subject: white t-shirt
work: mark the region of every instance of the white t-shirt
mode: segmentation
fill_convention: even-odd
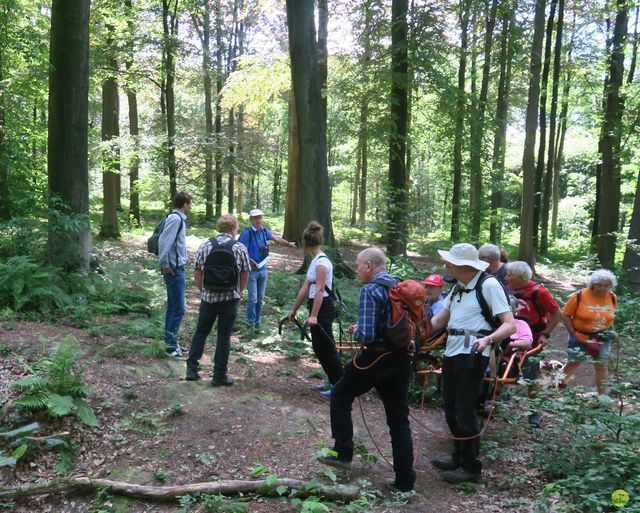
[[[314,299],[316,295],[316,283],[317,275],[316,270],[319,264],[327,270],[326,286],[330,289],[333,289],[333,265],[329,258],[322,251],[320,253],[316,255],[309,265],[306,277],[311,283],[308,296],[310,299]],[[322,297],[328,297],[329,295],[325,289]]]
[[[443,307],[451,312],[447,327],[451,329],[476,331],[485,330],[493,331],[492,326],[485,320],[476,296],[475,286],[481,274],[480,270],[469,283],[465,285],[460,282],[458,286],[453,288],[445,300]],[[482,285],[482,293],[494,316],[511,311],[506,296],[502,287],[494,277],[488,277]],[[461,354],[468,354],[477,337],[471,334],[468,347],[465,347],[465,335],[450,335],[447,339],[445,356],[449,357]],[[487,346],[482,355],[490,356],[491,347]],[[454,298],[452,294],[456,288],[463,290],[468,290],[468,292],[456,293]]]

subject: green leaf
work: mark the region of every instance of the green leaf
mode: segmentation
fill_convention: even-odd
[[[256,467],[254,467],[251,471],[251,476],[254,477],[259,477],[266,472],[266,468],[263,464],[258,463]]]
[[[18,447],[13,451],[11,456],[16,462],[25,454],[28,449],[28,444],[24,443]]]
[[[323,473],[324,476],[328,478],[331,482],[335,483],[337,481],[337,477],[335,473],[330,470],[325,470]]]
[[[49,414],[55,417],[60,417],[65,416],[70,414],[74,406],[74,402],[72,397],[68,396],[62,396],[58,394],[52,393],[47,398],[45,402]]]
[[[76,416],[80,421],[89,426],[94,427],[98,427],[100,423],[91,407],[85,400],[80,398],[74,399],[74,403],[76,407]]]
[[[281,496],[282,495],[288,490],[288,486],[282,485],[281,485],[276,488],[276,492]]]
[[[267,486],[273,486],[278,480],[278,479],[277,475],[273,474],[270,474],[270,475],[266,477],[265,482]]]

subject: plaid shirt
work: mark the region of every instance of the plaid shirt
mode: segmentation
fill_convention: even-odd
[[[205,290],[202,291],[202,301],[213,303],[236,300],[242,297],[237,287],[234,291],[222,292],[217,292]],[[246,272],[250,271],[249,257],[246,247],[241,243],[237,242],[233,246],[232,250],[236,258],[238,272]],[[194,266],[195,270],[202,270],[205,262],[213,246],[210,240],[208,239],[201,244],[197,251]],[[230,234],[223,233],[216,236],[216,240],[220,243],[226,243],[232,238]]]
[[[386,287],[376,283],[369,282],[363,286],[360,292],[358,311],[358,324],[354,336],[357,341],[365,345],[369,345],[381,339],[381,335],[378,331],[381,324],[380,321],[386,310],[388,299],[388,292]],[[381,271],[374,276],[372,281],[381,279],[389,282],[390,285],[396,284],[397,280],[387,273]]]

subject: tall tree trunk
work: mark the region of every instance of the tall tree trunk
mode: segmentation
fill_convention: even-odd
[[[216,189],[215,200],[215,215],[218,219],[222,214],[223,190],[222,149],[222,119],[221,97],[223,85],[223,66],[222,62],[223,42],[223,23],[221,5],[220,0],[215,0],[216,34],[216,91],[215,114],[215,185]]]
[[[490,241],[495,244],[501,243],[502,226],[503,186],[505,162],[506,137],[510,88],[511,72],[513,56],[512,48],[513,30],[515,15],[515,1],[508,0],[502,20],[501,43],[499,59],[499,66],[500,70],[497,97],[495,120],[495,128],[492,164],[492,183],[490,229]]]
[[[136,87],[132,84],[136,81],[132,75],[132,70],[134,62],[134,55],[133,40],[135,31],[134,22],[134,14],[132,4],[132,0],[124,0],[128,28],[125,63],[127,74],[126,90],[128,103],[129,133],[132,143],[132,147],[130,159],[129,180],[130,197],[129,216],[129,221],[134,227],[142,227],[141,221],[138,182],[139,178],[140,149],[138,108]]]
[[[228,125],[229,143],[229,154],[228,159],[229,163],[228,178],[228,212],[233,214],[235,207],[235,177],[236,173],[235,154],[235,140],[236,136],[235,129],[235,115],[234,110],[232,107],[229,111]]]
[[[211,31],[211,10],[209,0],[204,0],[203,5],[198,7],[202,12],[202,18],[200,18],[196,12],[192,13],[193,24],[199,36],[203,51],[202,67],[203,71],[204,104],[205,118],[205,143],[204,147],[205,163],[205,187],[204,191],[205,207],[205,219],[210,220],[214,219],[213,210],[214,201],[213,188],[214,179],[213,166],[213,158],[215,139],[212,108],[212,76],[211,78],[212,65],[210,41]]]
[[[528,262],[532,267],[535,263],[534,234],[534,218],[533,214],[535,199],[535,148],[540,89],[541,59],[544,31],[545,0],[536,0],[534,20],[534,32],[530,57],[528,102],[527,106],[525,128],[525,138],[523,156],[523,178],[520,239],[518,259]]]
[[[318,18],[318,35],[317,39],[318,49],[318,62],[320,82],[321,87],[323,112],[325,120],[325,125],[327,122],[327,97],[328,61],[328,49],[327,45],[328,39],[328,23],[329,17],[328,4],[328,0],[317,0]]]
[[[601,265],[606,268],[613,269],[615,261],[616,237],[618,228],[620,200],[620,149],[624,106],[620,91],[623,82],[624,66],[624,48],[627,34],[628,12],[628,3],[624,0],[617,0],[617,11],[612,41],[612,45],[609,63],[609,82],[607,90],[606,105],[603,121],[602,168],[600,188],[597,192],[602,202],[606,198],[607,208],[600,208],[598,223],[597,253]]]
[[[541,215],[540,230],[541,234],[540,243],[540,253],[546,256],[548,249],[548,234],[549,214],[552,192],[556,144],[556,126],[562,51],[562,37],[564,21],[564,0],[558,0],[558,15],[554,55],[554,63],[552,81],[552,93],[550,117],[549,143],[548,154],[544,179],[543,196],[541,208]]]
[[[302,214],[301,205],[301,184],[302,174],[300,166],[300,145],[298,139],[298,129],[296,107],[296,99],[293,90],[293,78],[292,83],[289,93],[288,112],[288,164],[287,183],[285,203],[285,213],[284,234],[285,240],[301,241],[302,232],[305,227],[301,218]]]
[[[389,206],[386,242],[389,254],[393,256],[404,255],[406,251],[407,241],[407,213],[408,197],[406,169],[406,156],[408,101],[407,89],[408,83],[407,34],[407,20],[408,0],[392,0],[391,45],[391,60],[392,82],[390,99],[391,103],[391,133],[389,139]]]
[[[282,145],[279,135],[276,144],[276,149],[274,159],[274,176],[272,192],[272,206],[274,214],[280,212],[280,204],[281,184],[283,171],[282,166]]]
[[[467,58],[469,13],[471,4],[471,0],[461,0],[460,7],[461,43],[460,50],[458,76],[457,96],[455,116],[455,136],[453,152],[453,186],[451,206],[452,206],[451,221],[451,241],[458,241],[460,237],[460,209],[463,163],[462,155],[464,136],[464,124],[466,99],[465,90],[466,66]]]
[[[558,0],[551,0],[550,10],[547,23],[543,70],[542,73],[542,82],[540,98],[539,126],[540,138],[536,165],[535,180],[534,228],[534,239],[533,243],[536,250],[539,248],[539,235],[540,213],[542,201],[542,185],[544,176],[546,143],[547,133],[547,116],[546,112],[547,104],[548,80],[550,70],[551,56],[552,38],[555,14]]]
[[[6,94],[5,89],[4,75],[5,61],[5,49],[8,44],[8,5],[3,1],[1,9],[2,23],[0,35],[0,220],[7,220],[11,218],[10,199],[8,179],[9,179],[9,169],[8,146],[6,138],[6,121],[5,98]]]
[[[295,227],[286,225],[287,219],[285,219],[285,231],[292,235],[293,240],[300,240],[303,227],[311,220],[317,220],[325,228],[325,242],[330,245],[335,244],[331,218],[331,201],[327,166],[326,121],[323,104],[314,18],[314,0],[287,0],[286,4],[293,93],[295,100],[295,116],[297,124],[299,168],[294,165],[293,170],[299,172],[299,196],[291,203],[287,203],[287,210],[291,208],[298,216]],[[289,174],[293,171],[290,167]]]
[[[355,226],[357,221],[358,201],[360,183],[361,163],[361,149],[359,144],[356,149],[356,166],[354,179],[353,184],[351,209],[350,226]]]
[[[596,165],[596,181],[595,188],[596,192],[593,212],[593,217],[591,243],[591,250],[597,252],[597,243],[599,231],[600,207],[601,198],[599,192],[601,188],[602,170],[602,161],[600,157]],[[611,34],[611,18],[609,14],[609,0],[605,0],[605,11],[607,15],[606,24],[606,49],[605,54],[607,59],[610,59],[612,39]],[[605,72],[602,100],[602,113],[606,111],[607,105],[606,105],[609,86],[609,68]],[[604,127],[604,122],[601,128],[598,144],[598,155],[601,156],[603,152],[604,136],[605,138]]]
[[[110,63],[113,75],[107,77],[102,84],[102,118],[101,139],[103,143],[102,161],[103,171],[103,215],[100,236],[108,238],[120,238],[117,210],[117,199],[118,189],[117,184],[120,174],[119,124],[119,100],[117,82],[115,75],[117,64],[113,59]],[[112,27],[106,30],[113,31]]]
[[[568,107],[572,73],[572,55],[576,32],[576,21],[577,15],[575,10],[574,10],[571,28],[571,36],[565,61],[566,75],[562,95],[561,110],[559,118],[560,129],[556,146],[553,177],[552,194],[552,206],[551,233],[554,240],[557,236],[558,207],[559,201],[559,177],[563,162],[564,143],[567,130]]]
[[[640,293],[640,171],[638,175],[632,216],[629,228],[628,239],[623,261],[623,267],[629,284],[636,293]]]
[[[177,171],[175,153],[176,122],[175,117],[175,94],[174,90],[175,80],[175,56],[178,39],[178,21],[177,10],[179,0],[162,0],[163,10],[163,25],[165,56],[165,95],[166,111],[167,133],[167,166],[169,177],[169,188],[170,198],[173,199],[177,193]]]
[[[49,80],[48,167],[48,183],[50,199],[49,240],[50,261],[54,264],[69,269],[81,268],[88,269],[90,247],[88,167],[88,96],[89,74],[89,0],[53,0],[51,11],[51,26]],[[68,215],[78,215],[80,223],[68,224]]]
[[[355,193],[359,195],[357,203],[358,209],[358,222],[363,224],[366,218],[367,204],[368,168],[368,140],[369,134],[368,129],[370,84],[369,83],[369,72],[372,56],[371,30],[372,28],[372,10],[370,2],[365,2],[364,7],[363,48],[362,67],[367,87],[364,88],[363,95],[360,104],[360,113],[358,137],[358,142],[360,165],[359,181],[356,188]]]
[[[482,216],[483,184],[483,144],[485,115],[488,93],[491,64],[491,54],[497,7],[497,0],[491,0],[491,6],[487,15],[483,54],[484,53],[480,94],[476,109],[472,118],[471,127],[470,156],[470,207],[472,211],[471,232],[471,237],[474,242],[479,242]]]

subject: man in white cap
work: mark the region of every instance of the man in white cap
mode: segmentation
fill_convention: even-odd
[[[433,466],[443,471],[442,480],[453,484],[478,481],[481,475],[482,465],[479,459],[479,430],[477,414],[477,403],[479,387],[489,360],[492,343],[506,339],[517,330],[505,291],[495,278],[483,272],[489,264],[480,260],[478,251],[472,244],[462,243],[455,245],[448,251],[438,250],[445,263],[446,272],[459,280],[445,300],[443,308],[432,320],[433,331],[447,327],[448,335],[442,369],[442,394],[446,420],[454,438],[454,450],[451,458],[439,458],[432,460]],[[485,311],[478,298],[478,291],[485,302]],[[488,309],[491,315],[491,323],[486,317]]]
[[[266,287],[267,275],[267,259],[269,252],[268,241],[272,240],[284,246],[295,247],[295,242],[289,242],[271,232],[267,227],[263,226],[263,211],[256,208],[249,212],[251,225],[243,231],[239,238],[240,242],[248,248],[251,267],[247,289],[248,293],[246,315],[246,323],[258,329],[260,328],[262,306]]]

